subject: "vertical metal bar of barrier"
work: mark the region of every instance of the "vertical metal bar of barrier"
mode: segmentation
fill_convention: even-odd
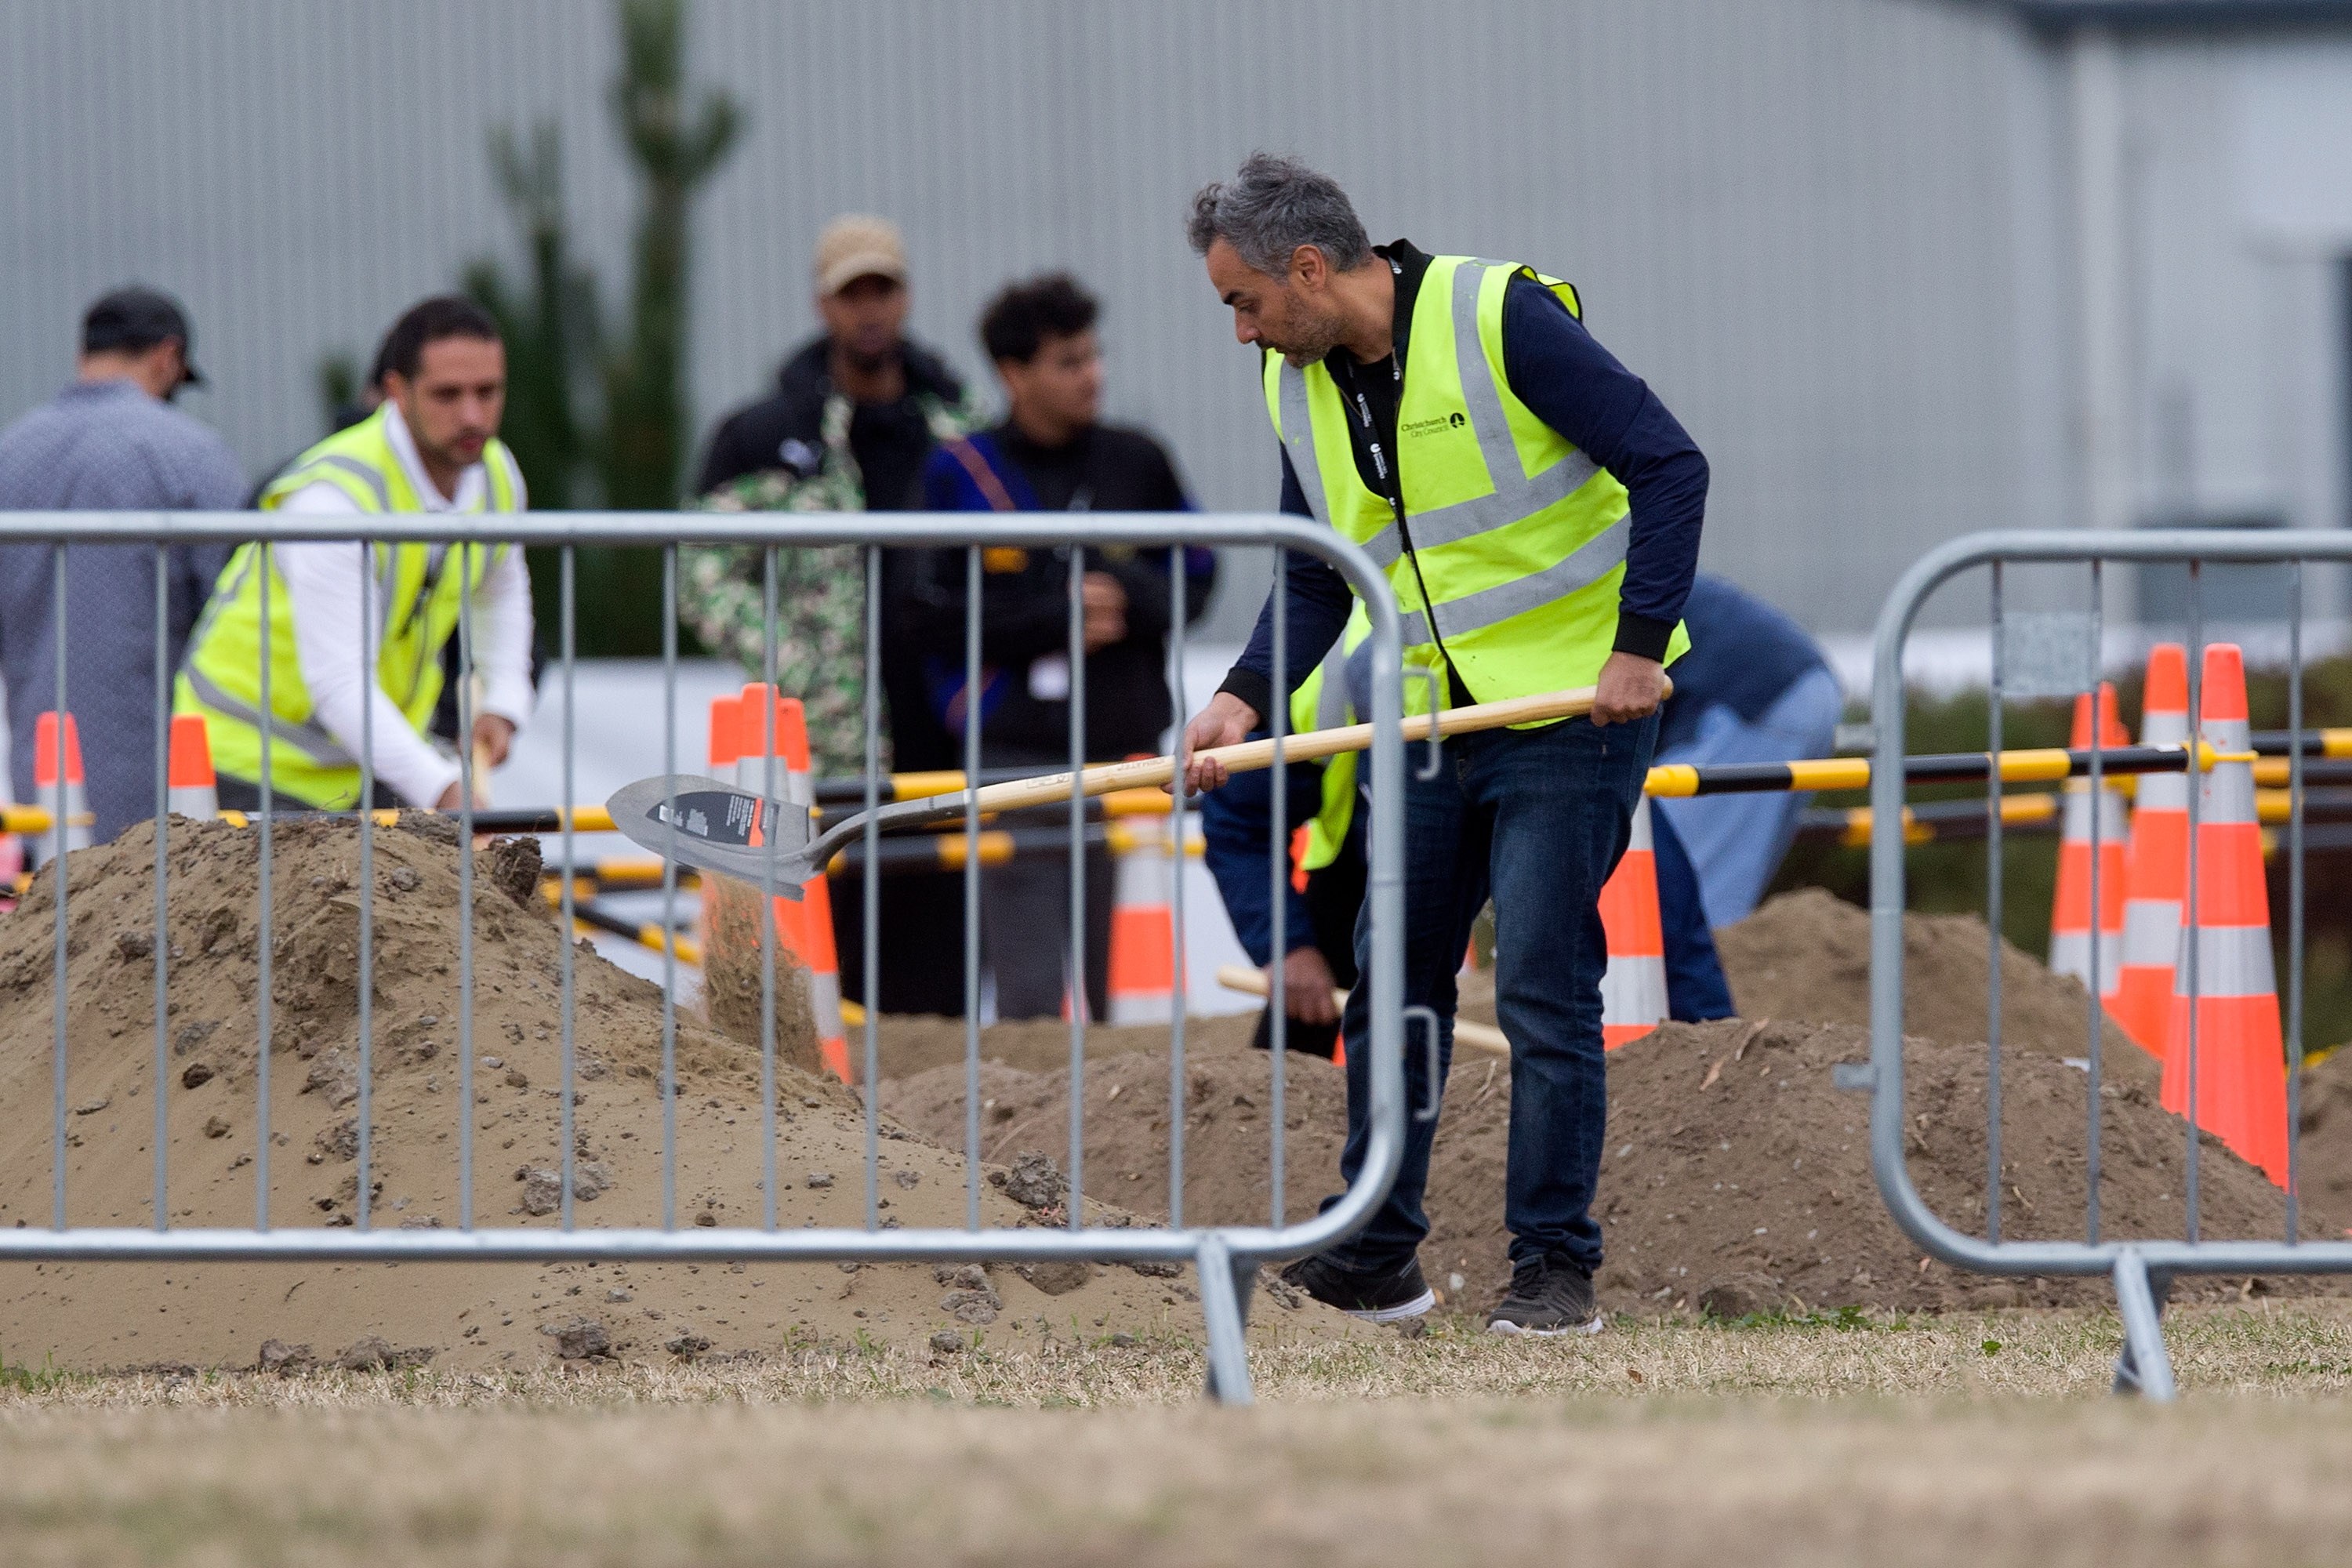
[[[2201,562],[2192,559],[2188,564],[2189,590],[2189,643],[2188,662],[2189,786],[2188,790],[2188,862],[2180,952],[2185,954],[2187,994],[2187,1093],[2184,1239],[2194,1244],[2199,1238],[2200,1201],[2199,1013],[2201,927],[2199,916],[2200,840],[2203,793],[2208,772],[2204,760],[2203,702],[2203,646]]]
[[[473,602],[477,588],[474,542],[469,540],[458,545],[459,587],[457,626],[459,647],[457,711],[459,782],[458,794],[459,963],[457,1031],[459,1055],[464,1060],[473,1058],[475,864],[473,824],[477,786],[474,733],[480,717],[474,689]],[[563,1168],[564,1223],[569,1226],[571,1188],[569,1106],[568,1098],[562,1107],[566,1163]],[[568,778],[565,792],[567,805],[572,795]],[[566,880],[572,861],[565,856]]]
[[[560,877],[559,1022],[560,1077],[568,1089],[573,1058],[575,1011],[575,879],[572,872],[577,864],[574,826],[576,720],[575,700],[576,648],[576,562],[574,546],[563,545],[560,567],[560,649],[562,700],[561,778],[563,806],[561,816],[562,873]],[[561,1106],[560,1228],[572,1227],[573,1180],[570,1100],[567,1092]],[[670,1085],[666,1075],[670,1055],[665,1031],[664,1229],[670,1228],[672,1215]]]
[[[1185,1025],[1189,996],[1189,978],[1186,968],[1184,883],[1187,862],[1186,784],[1181,776],[1172,781],[1170,813],[1171,945],[1169,1212],[1171,1227],[1183,1227],[1184,1148],[1186,1123],[1185,1084]],[[1171,598],[1171,634],[1168,668],[1173,709],[1181,727],[1188,717],[1184,668],[1189,588],[1186,547],[1180,543],[1171,546],[1170,563]]]
[[[881,622],[884,558],[879,546],[868,546],[865,552],[866,568],[863,805],[866,816],[861,871],[863,898],[860,906],[862,991],[865,1012],[863,1082],[866,1149],[866,1225],[869,1231],[878,1230],[878,1122],[879,918],[878,811],[881,766],[879,733],[882,626]]]
[[[68,702],[67,686],[68,566],[66,543],[61,540],[52,547],[53,616],[56,627],[54,672],[53,788],[47,805],[51,816],[54,934],[53,972],[53,1086],[52,1187],[53,1228],[62,1232],[66,1227],[66,1176],[68,1079],[68,837],[67,784]],[[267,659],[265,652],[263,708],[267,710]]]
[[[564,545],[564,1073],[572,1067],[572,687],[576,659],[574,592],[576,569],[571,545]],[[677,1003],[673,995],[661,1005],[661,1229],[677,1229]],[[669,774],[662,802],[670,820],[677,820],[677,697],[674,676],[666,671],[666,703],[668,707],[668,735],[660,756]],[[667,581],[663,600],[663,638],[669,649],[677,642],[677,583]],[[703,899],[718,896],[714,877],[703,877]],[[674,928],[661,933],[662,947],[673,947],[678,939]],[[703,984],[710,977],[710,954],[703,954]],[[572,1201],[572,1183],[564,1183],[564,1201]]]
[[[975,1231],[981,1227],[981,1125],[980,1084],[981,944],[980,812],[977,796],[981,780],[982,548],[974,542],[966,551],[966,647],[963,717],[965,768],[965,860],[963,871],[965,1016],[965,1151],[967,1162],[967,1227]]]
[[[1990,569],[1991,656],[1988,709],[1988,749],[1995,763],[1989,768],[1987,805],[1988,1014],[1987,1037],[1988,1185],[1986,1205],[1988,1240],[1998,1243],[2000,1238],[2002,1152],[2000,1053],[2002,1012],[2002,958],[2005,910],[2005,868],[2002,812],[2003,781],[1998,761],[2003,746],[2003,698],[2005,627],[2002,564],[1995,561]]]
[[[664,974],[661,1045],[664,1127],[663,1229],[674,1228],[675,1199],[674,1162],[670,1151],[674,1136],[677,1020],[677,862],[663,858]],[[663,757],[665,780],[665,821],[677,820],[677,543],[673,540],[664,546],[661,630],[664,669]],[[565,549],[565,673],[567,702],[566,766],[570,765],[572,740],[568,728],[569,699],[573,654],[571,622],[570,548]],[[568,808],[565,820],[566,889],[571,886],[570,816]],[[714,878],[702,882],[704,900],[715,898]],[[708,995],[709,954],[703,954]]]
[[[2293,742],[2289,751],[2288,892],[2288,985],[2286,1002],[2288,1068],[2288,1169],[2284,1226],[2286,1244],[2299,1244],[2301,1103],[2305,1048],[2304,1036],[2305,905],[2304,818],[2305,738],[2304,733],[2303,603],[2303,564],[2298,559],[2290,563],[2288,583],[2289,619],[2288,730]]]
[[[2100,1230],[2102,1042],[2104,1031],[2102,957],[2105,933],[2101,891],[2102,828],[2105,796],[2104,792],[2103,626],[2103,563],[2095,557],[2090,563],[2090,612],[2092,660],[2089,674],[2089,698],[2092,712],[2088,784],[2090,868],[2088,880],[2090,921],[2087,1040],[2086,1245],[2097,1245]]]
[[[360,784],[356,801],[360,838],[359,863],[362,891],[356,968],[359,989],[356,1010],[359,1058],[359,1097],[357,1102],[357,1182],[355,1224],[363,1230],[371,1226],[373,1067],[372,931],[373,697],[379,679],[379,657],[372,637],[375,582],[370,544],[358,544],[361,653],[362,663]],[[471,1108],[461,1103],[458,1128],[461,1166],[471,1168]],[[472,1054],[460,1040],[459,1058],[469,1062]]]
[[[265,540],[259,546],[259,621],[262,627],[257,709],[260,717],[259,784],[260,814],[257,849],[258,938],[257,947],[257,1069],[256,1229],[268,1229],[269,1110],[274,937],[272,900],[273,733],[275,721],[271,689],[273,651],[271,587],[274,567],[272,545]]]
[[[168,976],[169,954],[167,900],[171,732],[173,676],[168,654],[167,633],[171,622],[169,547],[160,542],[153,548],[155,721],[154,928],[152,949],[154,1011],[152,1137],[152,1225],[158,1232],[168,1228],[167,1173]]]
[[[1068,1151],[1066,1222],[1071,1230],[1082,1229],[1085,1054],[1087,1007],[1090,1000],[1085,934],[1088,920],[1085,868],[1085,795],[1074,787],[1068,802],[1068,904],[1070,914],[1066,991],[1069,1000]],[[1069,721],[1070,771],[1075,778],[1086,766],[1086,646],[1084,629],[1084,547],[1075,541],[1068,546],[1066,657],[1069,667]]]
[[[1286,1106],[1286,925],[1289,860],[1287,853],[1286,742],[1290,716],[1286,613],[1286,551],[1277,547],[1274,553],[1272,651],[1275,678],[1271,687],[1273,753],[1271,767],[1268,858],[1272,887],[1270,956],[1267,1013],[1271,1061],[1270,1224],[1278,1229],[1284,1221],[1286,1182],[1285,1120]]]
[[[376,1033],[376,664],[380,659],[376,636],[376,544],[360,542],[360,657],[367,667],[367,679],[360,701],[360,1081],[367,1084]],[[473,1040],[460,1039],[457,1055],[457,1216],[459,1230],[473,1228]],[[360,1117],[360,1192],[368,1192],[373,1145],[369,1141],[369,1117]],[[385,545],[385,572],[392,573],[394,545]],[[391,598],[385,594],[384,616],[391,619]]]
[[[372,1038],[373,842],[373,689],[362,703],[362,766],[360,857],[362,891],[358,970],[360,1036],[363,1052]],[[458,1057],[457,1144],[459,1161],[457,1226],[468,1234],[474,1229],[473,1182],[475,1171],[476,1056],[461,1043]],[[362,646],[372,688],[378,661],[374,626],[376,581],[373,542],[361,544],[362,568]],[[385,543],[387,581],[396,580],[396,544]],[[388,589],[383,613],[388,623],[392,608]],[[369,1179],[363,1166],[361,1180],[363,1187]]]
[[[763,631],[761,733],[762,738],[761,812],[777,811],[776,822],[762,821],[762,841],[766,847],[764,885],[758,901],[761,940],[761,1054],[763,1227],[773,1231],[777,1223],[777,1179],[776,972],[779,905],[776,893],[782,813],[794,809],[793,802],[784,801],[778,776],[781,698],[777,676],[778,559],[776,547],[769,544],[762,552]]]

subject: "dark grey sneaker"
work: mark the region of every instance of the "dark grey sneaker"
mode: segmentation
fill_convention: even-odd
[[[1561,1255],[1544,1255],[1516,1264],[1511,1285],[1503,1300],[1487,1316],[1489,1332],[1545,1337],[1598,1333],[1602,1327],[1590,1275]]]
[[[1425,1315],[1435,1304],[1434,1294],[1426,1284],[1416,1258],[1408,1259],[1402,1268],[1386,1271],[1349,1269],[1318,1254],[1297,1260],[1280,1272],[1280,1279],[1315,1299],[1371,1323],[1391,1323]]]

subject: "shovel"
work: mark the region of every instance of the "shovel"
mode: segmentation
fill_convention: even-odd
[[[613,794],[607,806],[614,827],[642,847],[683,865],[740,879],[779,896],[799,900],[805,882],[824,873],[831,858],[874,825],[882,831],[924,826],[964,816],[973,806],[985,815],[1131,789],[1167,785],[1177,774],[1176,758],[1163,755],[1011,781],[886,805],[856,814],[813,837],[809,806],[771,799],[703,775],[646,777]],[[1580,716],[1591,711],[1595,689],[1590,687],[1443,710],[1402,721],[1406,742],[1457,734]],[[1370,747],[1373,726],[1366,723],[1287,735],[1281,741],[1285,761],[1309,762]],[[1269,738],[1204,751],[1234,773],[1267,769],[1275,759],[1275,742]]]

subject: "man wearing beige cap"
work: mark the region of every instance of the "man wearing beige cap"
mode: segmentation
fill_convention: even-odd
[[[818,237],[812,268],[815,309],[825,331],[784,361],[772,395],[729,415],[713,435],[695,489],[699,507],[726,510],[899,510],[920,507],[922,468],[936,445],[980,427],[983,411],[940,356],[902,335],[910,299],[904,242],[895,225],[874,216],[835,217]],[[777,683],[803,702],[814,761],[820,774],[855,773],[864,767],[864,552],[842,546],[778,552]],[[925,888],[926,877],[895,877],[883,910],[881,999],[885,1011],[960,1013],[961,897],[951,873],[944,889]],[[762,552],[748,546],[709,546],[686,550],[679,614],[709,649],[729,651],[753,673],[765,663]],[[882,672],[889,729],[886,762],[904,770],[960,767],[959,746],[929,714],[919,658],[890,626],[906,596],[890,591],[896,553],[886,561]],[[834,889],[843,976],[853,997],[863,1002],[859,879],[845,878]]]

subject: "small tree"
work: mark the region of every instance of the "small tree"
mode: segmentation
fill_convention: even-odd
[[[595,275],[573,261],[562,189],[559,125],[550,120],[534,127],[527,153],[508,127],[492,132],[489,152],[501,193],[525,238],[530,275],[518,288],[494,258],[479,258],[464,269],[464,286],[499,320],[508,345],[509,392],[503,432],[541,510],[598,505],[621,510],[667,510],[679,501],[690,435],[685,401],[690,204],[735,144],[743,123],[739,106],[721,91],[704,94],[689,111],[685,100],[685,0],[617,0],[623,63],[611,92],[616,121],[637,174],[640,195],[626,333],[616,342],[605,328]],[[661,587],[657,551],[583,548],[578,552],[578,648],[583,654],[609,656],[658,652]],[[531,552],[534,596],[541,624],[551,642],[560,612],[558,552]]]
[[[524,472],[535,508],[569,510],[583,501],[583,431],[577,409],[576,366],[597,349],[600,312],[593,274],[572,262],[562,189],[560,127],[544,120],[533,128],[527,153],[509,128],[498,127],[490,136],[490,157],[501,193],[523,230],[529,259],[529,289],[518,291],[494,259],[479,258],[464,271],[463,285],[499,321],[507,346],[509,393],[501,436]]]
[[[606,506],[625,510],[665,509],[678,503],[689,437],[681,387],[687,348],[689,211],[692,197],[717,170],[740,133],[741,117],[736,103],[723,93],[707,93],[688,112],[684,88],[684,0],[623,0],[620,9],[625,68],[613,90],[613,108],[640,177],[641,205],[633,252],[634,281],[628,337],[604,354],[605,428],[598,449]]]

